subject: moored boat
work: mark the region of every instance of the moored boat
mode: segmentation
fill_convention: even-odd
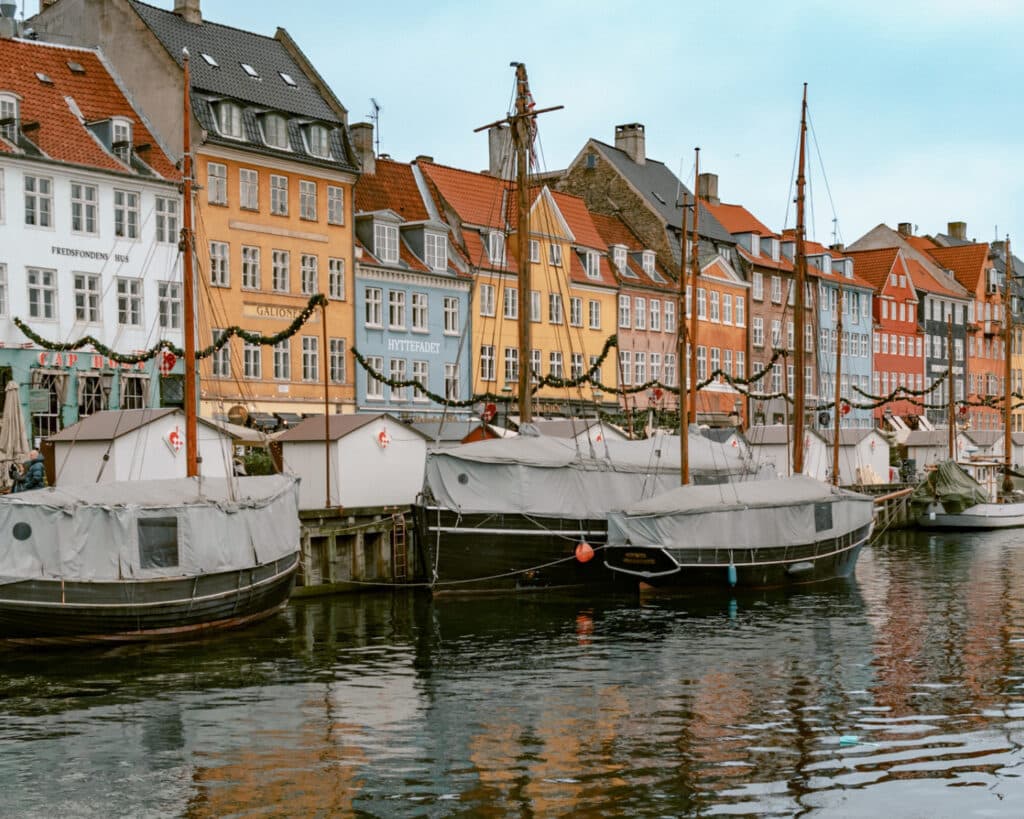
[[[287,602],[297,569],[299,537],[297,481],[287,476],[262,476],[237,480],[185,478],[47,488],[5,496],[0,501],[0,531],[6,533],[0,548],[0,640],[16,643],[51,644],[91,642],[131,642],[177,638],[215,629],[241,626],[273,614]]]

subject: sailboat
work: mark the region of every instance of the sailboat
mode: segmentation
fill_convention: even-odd
[[[427,453],[424,490],[414,509],[424,562],[433,593],[523,591],[597,585],[616,581],[601,560],[593,559],[606,540],[608,510],[663,492],[678,481],[679,462],[671,439],[664,436],[638,441],[603,441],[582,452],[577,442],[538,435],[533,420],[531,373],[528,366],[530,346],[530,220],[528,164],[529,140],[535,116],[553,108],[533,109],[525,66],[515,63],[517,86],[515,112],[496,124],[509,124],[517,163],[516,193],[518,197],[519,345],[518,400],[521,424],[519,436],[470,443]],[[699,480],[710,483],[747,477],[752,469],[735,448],[696,436],[690,447],[690,470]]]
[[[185,396],[187,478],[129,481],[38,489],[0,497],[0,529],[8,534],[0,544],[0,643],[41,645],[132,642],[171,639],[245,625],[274,614],[288,601],[299,562],[298,485],[293,478],[279,475],[229,479],[201,478],[198,466],[194,280],[193,272],[191,118],[188,52],[184,56],[184,188],[182,246],[184,280]]]
[[[803,475],[804,417],[804,379],[796,378],[794,388],[793,475],[786,477],[713,486],[693,486],[684,468],[680,486],[609,515],[605,564],[613,571],[657,586],[718,587],[727,582],[729,586],[764,587],[818,581],[845,576],[853,571],[861,548],[871,535],[874,513],[871,497],[838,488],[838,434],[841,400],[837,370],[836,385],[834,459],[831,485]],[[806,258],[804,246],[804,175],[807,101],[805,84],[802,108],[798,169],[794,299],[795,338],[804,339]],[[696,372],[691,374],[689,414],[696,419]],[[795,372],[803,373],[803,344],[794,345]],[[697,276],[697,229],[693,229],[691,277]],[[689,341],[692,352],[696,347],[696,313],[694,309]],[[680,378],[681,386],[686,380],[685,369]],[[685,261],[679,279],[685,278]]]
[[[911,497],[911,510],[920,528],[959,531],[1003,529],[1024,526],[1024,501],[1010,500],[1014,489],[1012,478],[1012,435],[1011,418],[1012,408],[1010,352],[1012,348],[1011,289],[1013,274],[1013,259],[1008,235],[1005,244],[1006,257],[1004,291],[1004,377],[1005,391],[1003,411],[1004,437],[1003,479],[1001,496],[993,503],[986,489],[960,467],[955,458],[955,405],[952,384],[952,366],[953,346],[951,337],[948,345],[950,358],[949,421],[949,460],[940,463],[915,490]]]

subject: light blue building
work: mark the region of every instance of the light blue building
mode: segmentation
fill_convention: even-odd
[[[820,403],[834,402],[837,364],[837,349],[841,340],[840,390],[843,397],[855,403],[864,403],[865,399],[852,388],[856,387],[867,393],[872,393],[872,336],[873,332],[872,307],[873,287],[867,282],[856,277],[853,259],[823,252],[807,254],[810,279],[816,282],[816,320],[818,335],[816,392]],[[872,410],[852,408],[847,414],[841,416],[841,426],[868,428],[873,426]],[[831,410],[815,418],[816,426],[831,428],[833,422]],[[838,328],[841,310],[842,320],[841,336]]]
[[[450,254],[449,227],[441,218],[416,166],[363,155],[363,173],[356,187],[355,348],[373,369],[385,376],[384,382],[372,377],[367,369],[356,366],[356,407],[359,412],[387,411],[410,418],[451,413],[468,414],[469,407],[452,409],[432,399],[427,393],[449,399],[465,400],[472,389],[469,331],[470,278],[460,259]],[[426,391],[387,383],[414,380],[425,386]]]

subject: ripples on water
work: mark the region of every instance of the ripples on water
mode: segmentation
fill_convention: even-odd
[[[967,537],[893,535],[861,556],[856,580],[782,593],[626,598],[598,601],[561,598],[447,600],[406,593],[294,602],[285,614],[254,629],[200,643],[61,653],[12,653],[0,657],[0,814],[26,816],[216,816],[247,815],[502,816],[708,815],[939,816],[1024,816],[1024,663],[1024,541],[1018,532]]]

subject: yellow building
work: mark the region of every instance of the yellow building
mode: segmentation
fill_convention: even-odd
[[[99,15],[92,0],[44,2],[32,25],[41,36],[99,45],[160,140],[176,158],[183,152],[184,47],[190,55],[193,154],[198,191],[195,216],[200,348],[210,345],[215,331],[235,326],[269,336],[287,330],[315,293],[327,295],[326,328],[320,315],[278,346],[259,349],[234,337],[226,349],[204,361],[200,374],[202,414],[229,414],[238,421],[253,413],[324,412],[324,366],[328,369],[326,391],[331,413],[351,408],[354,400],[351,342],[353,325],[351,272],[353,263],[352,195],[359,168],[347,131],[347,112],[284,29],[268,37],[205,21],[198,0],[175,0],[173,12],[142,3],[106,3]],[[145,218],[167,219],[169,215],[156,213]]]
[[[606,248],[581,199],[543,187],[531,192],[530,232],[531,288],[531,367],[543,377],[551,374],[569,379],[588,370],[597,363],[608,337],[615,332],[616,285],[608,264]],[[519,238],[516,232],[515,191],[513,184],[497,176],[465,171],[422,161],[418,163],[437,198],[440,211],[454,216],[453,237],[475,276],[471,313],[474,394],[492,393],[514,399],[520,364],[518,330],[520,277],[516,262]],[[546,387],[536,394],[537,406],[560,408],[568,402],[589,404],[595,401],[595,390],[589,386],[571,389]],[[614,350],[604,361],[597,378],[613,389],[617,384]]]

